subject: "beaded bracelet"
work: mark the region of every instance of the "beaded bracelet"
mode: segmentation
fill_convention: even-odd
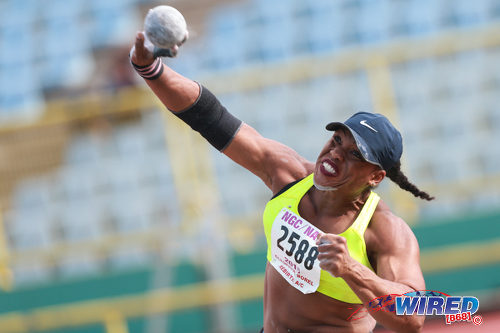
[[[140,66],[135,64],[131,61],[131,63],[134,68],[139,75],[145,79],[150,80],[154,80],[158,78],[163,74],[164,68],[163,63],[160,57],[157,57],[152,64],[144,66]]]

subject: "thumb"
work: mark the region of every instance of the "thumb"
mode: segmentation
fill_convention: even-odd
[[[149,65],[154,61],[154,57],[152,52],[145,46],[145,34],[141,31],[136,34],[135,43],[131,51],[131,59],[133,63],[139,66],[145,66]]]
[[[140,48],[144,47],[144,41],[145,37],[144,32],[140,31],[136,34],[135,46],[138,48]]]
[[[331,242],[328,238],[327,234],[323,233],[321,233],[318,237],[316,243],[317,245],[330,244],[331,244]]]

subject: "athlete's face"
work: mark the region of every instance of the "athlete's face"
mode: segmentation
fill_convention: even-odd
[[[330,139],[323,148],[316,162],[314,179],[315,183],[323,187],[336,188],[346,185],[351,186],[353,190],[364,189],[368,186],[376,186],[385,177],[385,172],[375,165],[364,160],[351,133],[348,130],[340,129],[335,131]]]

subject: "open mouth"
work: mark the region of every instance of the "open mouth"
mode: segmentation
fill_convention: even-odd
[[[338,167],[331,161],[327,159],[326,159],[321,162],[320,167],[321,172],[327,176],[336,176],[338,173]]]

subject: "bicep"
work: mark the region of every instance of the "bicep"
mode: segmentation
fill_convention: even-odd
[[[386,242],[377,253],[376,259],[377,275],[381,278],[406,285],[416,290],[425,290],[425,283],[420,265],[420,254],[418,243],[413,233],[403,221],[404,225],[399,228],[399,232],[393,233],[391,238],[385,240]]]
[[[223,152],[227,156],[237,163],[256,175],[274,192],[280,189],[282,185],[307,175],[308,167],[310,163],[289,147],[278,142],[264,137],[253,128],[244,122],[229,145]]]

